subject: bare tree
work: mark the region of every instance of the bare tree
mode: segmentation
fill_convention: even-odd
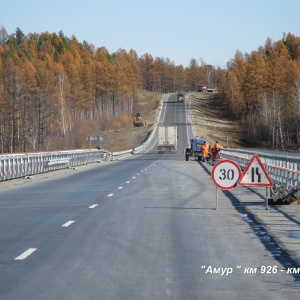
[[[1,26],[0,31],[0,45],[5,46],[8,40],[8,36],[9,37],[5,27],[3,26]]]

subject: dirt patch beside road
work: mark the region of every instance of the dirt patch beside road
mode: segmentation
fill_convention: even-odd
[[[163,100],[163,94],[157,93],[152,93],[145,91],[141,91],[138,97],[138,101],[136,105],[136,112],[140,112],[142,117],[145,121],[147,125],[140,127],[133,127],[133,116],[131,121],[124,124],[118,128],[110,129],[103,131],[104,141],[102,144],[102,148],[108,149],[109,152],[129,150],[137,147],[141,145],[152,131],[155,127],[161,108],[161,104]]]
[[[192,122],[195,129],[195,135],[202,137],[211,145],[213,145],[217,139],[223,146],[234,147],[239,147],[243,145],[241,142],[245,134],[241,128],[242,128],[239,120],[230,120],[224,116],[223,101],[217,93],[195,93],[190,95],[190,110],[192,118]],[[226,136],[228,137],[228,146],[227,143],[227,139],[220,138]]]

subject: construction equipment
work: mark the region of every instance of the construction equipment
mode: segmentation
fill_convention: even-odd
[[[190,156],[195,158],[195,160],[201,161],[203,157],[202,152],[202,145],[204,144],[205,140],[198,137],[194,137],[196,138],[190,140],[190,143],[191,147],[185,149],[185,155],[186,161],[189,161]]]
[[[145,122],[141,116],[141,114],[139,113],[135,113],[135,114],[133,122],[134,127],[138,127],[145,126]]]

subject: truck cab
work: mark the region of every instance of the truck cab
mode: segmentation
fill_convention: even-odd
[[[198,88],[198,92],[206,92],[206,87],[202,85],[199,85]]]

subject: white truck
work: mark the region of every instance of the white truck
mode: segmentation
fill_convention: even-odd
[[[158,126],[158,135],[157,139],[158,143],[158,153],[169,152],[173,152],[174,154],[177,150],[177,127],[175,126]]]

